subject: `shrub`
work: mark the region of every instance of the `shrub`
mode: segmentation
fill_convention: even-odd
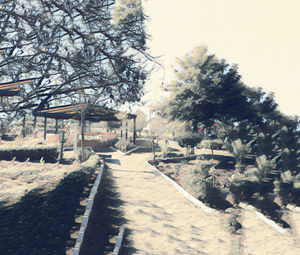
[[[118,142],[118,138],[117,134],[113,133],[103,133],[102,135],[101,144],[105,145],[106,146],[113,146]]]
[[[218,209],[225,209],[229,207],[231,205],[226,201],[225,200],[225,196],[223,192],[219,189],[215,187],[213,187],[212,182],[207,181],[203,178],[196,176],[192,174],[193,175],[188,175],[184,177],[185,187],[192,192],[193,192],[196,198],[204,202],[209,204],[211,206]]]
[[[284,201],[290,201],[295,199],[297,200],[298,199],[299,201],[300,189],[300,174],[293,176],[290,170],[283,172],[280,177],[281,177],[282,182],[280,184],[280,195]]]
[[[81,164],[79,170],[87,174],[92,174],[96,167],[98,166],[99,162],[100,159],[98,155],[94,154],[90,156],[87,161],[86,161],[82,163]]]
[[[195,147],[201,140],[203,135],[196,133],[188,132],[181,136],[178,136],[176,139],[176,140],[181,147],[189,147],[187,146]]]
[[[180,153],[172,152],[168,152],[164,154],[159,155],[162,156],[164,156],[166,158],[181,157],[184,157],[184,154],[179,152]]]
[[[236,167],[242,169],[244,172],[244,169],[243,160],[248,150],[248,147],[245,143],[244,145],[240,139],[238,139],[231,143],[232,148],[232,152],[237,162]]]
[[[273,165],[272,161],[268,160],[266,156],[265,155],[259,156],[261,157],[256,158],[257,168],[259,170],[254,173],[257,177],[259,181],[266,181],[266,179]]]
[[[206,199],[208,193],[208,189],[209,183],[204,180],[204,179],[199,177],[192,174],[188,175],[187,174],[184,178],[184,184],[186,188],[194,193],[197,199],[201,199],[202,200]]]
[[[175,174],[178,176],[181,168],[182,168],[183,165],[181,164],[177,164],[174,166],[175,170]]]
[[[197,165],[201,168],[201,172],[200,170],[201,174],[205,177],[204,178],[208,177],[210,169],[216,165],[210,162],[208,163],[199,163],[201,162],[197,163]]]
[[[90,156],[94,154],[94,153],[93,149],[89,147],[85,147],[84,150],[85,159],[88,160]],[[82,157],[81,149],[80,149],[78,154],[77,155],[77,160],[80,160]]]
[[[33,161],[39,160],[43,157],[46,162],[57,161],[58,155],[59,155],[58,148],[59,147],[53,146],[35,146],[33,147],[14,147],[0,148],[0,160],[11,160],[15,157],[16,160],[21,161],[26,161],[26,159],[30,158],[30,160],[35,160]]]
[[[115,145],[116,148],[124,152],[128,151],[136,147],[134,144],[129,142],[130,141],[124,140],[120,140],[116,142]]]
[[[234,203],[238,204],[238,203],[242,201],[246,198],[250,198],[254,193],[260,190],[259,185],[257,182],[253,182],[246,180],[240,179],[242,180],[234,180],[227,184],[227,186],[232,194],[234,199]]]
[[[203,140],[200,145],[201,148],[209,149],[213,150],[217,150],[221,149],[223,145],[223,141],[220,139],[214,139],[212,140]]]

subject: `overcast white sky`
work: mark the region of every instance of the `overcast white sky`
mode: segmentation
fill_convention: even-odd
[[[163,55],[161,60],[165,67],[165,76],[162,70],[153,74],[151,78],[146,85],[146,89],[151,91],[145,99],[154,98],[160,99],[160,93],[157,93],[163,78],[165,83],[172,79],[172,70],[169,65],[175,64],[175,57],[181,58],[195,47],[204,44],[209,48],[210,53],[215,53],[217,57],[226,59],[228,63],[235,63],[239,65],[239,71],[247,85],[254,87],[263,87],[265,91],[275,91],[275,98],[279,105],[281,111],[288,115],[300,115],[300,19],[300,0],[209,0],[143,0],[145,10],[150,19],[147,25],[148,33],[153,37],[149,43],[153,56]]]

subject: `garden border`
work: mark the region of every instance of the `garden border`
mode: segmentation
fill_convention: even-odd
[[[101,162],[101,166],[98,174],[89,195],[88,202],[86,206],[82,221],[76,241],[73,252],[73,255],[78,255],[80,254],[80,250],[84,236],[85,232],[88,222],[90,214],[96,193],[101,180],[102,175],[104,167],[104,162]]]
[[[247,204],[245,205],[247,206],[243,206],[242,209],[255,212],[255,213],[260,220],[261,220],[269,226],[273,228],[277,231],[282,234],[284,234],[288,232],[288,229],[284,228],[283,228],[277,224],[277,223],[270,219],[265,216],[265,215],[258,211],[256,209],[254,206]]]
[[[157,172],[163,177],[179,191],[183,196],[189,200],[194,204],[197,206],[199,206],[204,212],[209,213],[219,213],[219,211],[215,209],[211,208],[207,206],[199,200],[194,197],[191,195],[179,185],[169,177],[164,174],[155,167],[148,162],[151,160],[147,160],[149,161],[146,161],[149,166]]]
[[[287,207],[288,211],[300,214],[300,207],[290,204],[288,204]]]
[[[125,225],[122,225],[119,229],[119,231],[117,239],[112,255],[118,255],[121,248],[121,247],[123,240],[124,234],[126,229]]]
[[[163,177],[171,184],[185,197],[197,206],[199,206],[204,212],[209,213],[219,213],[219,211],[215,209],[209,207],[204,204],[199,200],[194,197],[185,190],[178,184],[169,177],[164,174],[155,167],[148,162],[152,160],[147,160],[149,161],[146,161],[149,166],[157,172]],[[273,220],[269,219],[261,213],[256,210],[253,206],[246,204],[248,205],[240,208],[252,211],[256,214],[258,218],[264,222],[269,226],[273,228],[280,233],[283,234],[287,233],[288,231],[287,229],[283,228],[277,224]]]

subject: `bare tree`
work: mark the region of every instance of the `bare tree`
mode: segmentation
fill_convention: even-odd
[[[0,59],[0,73],[2,81],[16,81],[30,78],[34,79],[31,83],[21,84],[19,96],[8,111],[15,111],[35,107],[42,109],[56,99],[64,100],[81,92],[85,93],[90,90],[96,91],[100,98],[97,102],[108,103],[112,106],[118,103],[139,101],[143,93],[143,85],[147,76],[146,63],[153,58],[147,53],[146,40],[149,36],[145,33],[144,26],[145,17],[140,0],[49,0],[0,0],[0,46],[1,50]],[[0,112],[5,112],[6,110],[2,108]]]

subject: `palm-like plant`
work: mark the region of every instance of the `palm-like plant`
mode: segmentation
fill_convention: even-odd
[[[246,144],[242,144],[244,143],[239,139],[231,143],[232,149],[232,153],[234,156],[236,160],[236,167],[241,170],[243,171],[245,168],[245,166],[243,164],[243,160],[249,150],[251,145],[255,140],[253,140]]]
[[[265,155],[261,155],[261,156],[256,158],[257,167],[257,171],[253,173],[258,179],[259,182],[266,181],[267,181],[267,177],[274,164],[275,159],[270,160],[269,161]]]
[[[282,173],[281,174],[281,179],[284,183],[293,184],[293,187],[297,189],[299,189],[300,187],[300,174],[298,174],[294,176],[291,171],[287,170],[289,171],[286,171]]]
[[[209,171],[209,176],[210,177],[206,178],[212,180],[213,187],[215,187],[215,183],[217,175],[216,174],[216,170],[214,166],[212,166]]]

